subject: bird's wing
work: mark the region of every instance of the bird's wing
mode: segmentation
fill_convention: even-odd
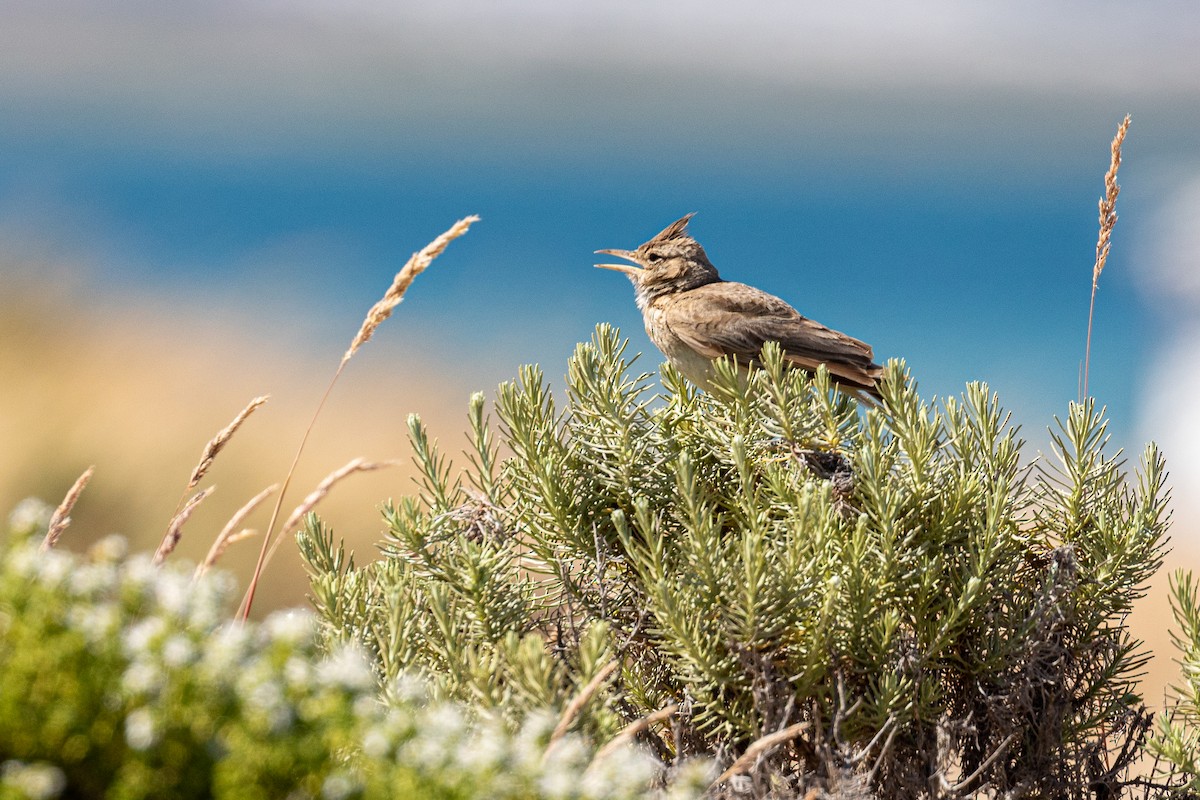
[[[745,363],[757,363],[762,346],[769,341],[779,342],[786,358],[798,367],[812,371],[823,363],[836,381],[873,390],[876,381],[882,374],[882,367],[874,363],[872,348],[863,342],[804,317],[783,300],[753,287],[731,282],[721,282],[706,285],[674,295],[665,321],[675,335],[696,351],[710,358],[730,355]]]

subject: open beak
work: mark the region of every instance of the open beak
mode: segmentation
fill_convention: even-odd
[[[607,269],[622,272],[628,275],[636,275],[644,270],[635,264],[595,264],[595,267]],[[636,255],[633,251],[612,249],[602,249],[594,252],[598,254],[610,255],[630,261],[636,261]]]

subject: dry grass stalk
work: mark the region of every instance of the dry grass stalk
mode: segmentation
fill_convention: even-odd
[[[205,445],[199,461],[193,471],[177,505],[176,514],[182,509],[187,495],[194,490],[210,468],[215,458],[250,415],[269,400],[269,395],[255,397],[225,428],[220,431]]]
[[[361,457],[353,460],[326,476],[318,485],[292,512],[280,529],[280,538],[285,537],[299,527],[300,523],[305,515],[312,511],[314,507],[324,499],[335,485],[356,472],[371,471],[394,465],[394,461],[370,462]]]
[[[256,531],[246,529],[238,530],[245,518],[267,497],[278,488],[278,484],[273,484],[260,492],[236,512],[230,519],[215,539],[204,560],[198,565],[194,577],[194,581],[198,579],[219,560],[229,546],[237,542],[254,535]]]
[[[649,729],[652,725],[668,720],[678,709],[678,704],[671,704],[626,726],[598,750],[592,760],[592,764],[596,764],[630,741],[638,734]]]
[[[180,511],[170,520],[167,531],[154,556],[153,561],[154,565],[161,565],[174,550],[182,536],[182,528],[199,504],[215,490],[216,486],[210,486],[198,492],[190,498]]]
[[[604,666],[597,674],[571,701],[563,712],[550,738],[546,754],[550,753],[556,744],[567,732],[576,717],[595,693],[619,667],[621,662],[617,659],[613,659]]]
[[[810,722],[800,722],[771,734],[762,737],[751,744],[743,754],[719,777],[713,782],[712,787],[722,783],[730,778],[748,771],[753,768],[759,757],[780,745],[795,739],[812,726]]]
[[[264,395],[253,399],[240,413],[205,446],[200,461],[195,468],[190,478],[187,491],[195,488],[211,466],[215,458],[244,422],[253,412],[268,401],[270,395]]]
[[[360,329],[342,359],[343,364],[350,359],[359,348],[368,341],[381,323],[388,318],[399,303],[416,276],[425,270],[445,249],[451,241],[466,233],[474,222],[479,221],[480,217],[472,215],[458,221],[447,231],[439,236],[424,248],[413,255],[395,277],[393,283],[383,296],[369,311]]]
[[[192,581],[198,580],[210,569],[211,569],[229,547],[237,543],[258,535],[259,531],[253,528],[242,528],[220,540],[220,546],[211,558],[207,557],[197,568]]]
[[[282,542],[287,540],[289,534],[298,528],[303,519],[330,491],[337,483],[357,472],[371,471],[396,465],[396,461],[369,462],[360,457],[355,459],[326,476],[310,494],[291,513],[279,531],[263,562],[263,566],[270,562]]]
[[[1122,159],[1122,146],[1132,118],[1127,114],[1119,127],[1110,147],[1111,153],[1110,165],[1105,177],[1105,194],[1099,201],[1099,234],[1097,242],[1088,319],[1087,338],[1083,371],[1081,398],[1088,396],[1088,387],[1091,345],[1095,300],[1099,278],[1103,271],[1111,248],[1111,237],[1117,218],[1115,207],[1120,190],[1117,180],[1117,175]]]
[[[59,505],[52,514],[48,526],[47,533],[41,545],[41,550],[46,551],[53,548],[71,522],[70,514],[79,497],[91,478],[95,469],[94,465],[86,469],[76,480]]]
[[[462,219],[411,258],[395,277],[392,284],[381,299],[369,311],[358,333],[343,356],[314,413],[301,439],[278,496],[264,536],[256,566],[239,610],[243,622],[248,618],[261,573],[269,556],[274,551],[272,543],[283,538],[273,536],[283,502],[308,438],[333,388],[347,363],[357,350],[370,339],[374,332],[398,304],[417,274],[424,271],[436,257],[442,253],[451,241],[464,234],[479,217],[473,215]]]

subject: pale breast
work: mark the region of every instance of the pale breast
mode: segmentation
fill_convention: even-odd
[[[663,353],[672,364],[677,369],[688,379],[701,388],[708,389],[712,366],[711,359],[695,351],[671,331],[663,311],[654,305],[650,305],[644,309],[644,320],[647,333],[652,341]]]

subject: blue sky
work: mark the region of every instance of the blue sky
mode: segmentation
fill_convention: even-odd
[[[1182,475],[1200,475],[1200,431],[1185,418],[1197,360],[1200,181],[1200,6],[1183,2],[666,3],[461,2],[455,3],[309,2],[9,2],[0,17],[0,249],[13,266],[48,253],[97,295],[175,308],[196,299],[283,331],[301,347],[324,341],[337,353],[406,256],[466,213],[484,219],[419,281],[378,347],[417,346],[453,366],[465,383],[487,390],[531,360],[558,376],[571,349],[599,321],[615,322],[656,365],[624,278],[590,268],[597,247],[633,247],[685,212],[699,212],[691,227],[725,277],[755,284],[789,300],[804,313],[874,344],[878,358],[905,356],[928,392],[958,392],[966,380],[989,380],[1024,424],[1039,428],[1075,398],[1107,145],[1124,113],[1133,113],[1114,248],[1098,299],[1091,388],[1112,409],[1118,442],[1135,450],[1148,435],[1164,440]]]

